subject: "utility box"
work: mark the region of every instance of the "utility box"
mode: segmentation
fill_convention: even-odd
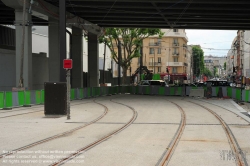
[[[45,82],[44,85],[44,112],[46,116],[49,115],[66,115],[67,113],[67,86],[66,82],[56,82],[58,83],[50,82]]]

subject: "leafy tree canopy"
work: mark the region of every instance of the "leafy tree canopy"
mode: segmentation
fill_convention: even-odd
[[[208,77],[212,77],[213,75],[211,71],[207,68],[205,66],[203,74]]]
[[[105,34],[99,38],[99,42],[102,43],[106,43],[110,50],[111,51],[112,57],[117,64],[118,62],[118,42],[119,40],[122,44],[123,53],[121,65],[122,67],[126,67],[130,66],[130,62],[133,58],[138,57],[140,57],[140,49],[142,46],[142,40],[150,36],[155,36],[155,35],[160,38],[165,34],[159,29],[141,28],[106,28],[105,30]]]
[[[193,46],[192,48],[193,64],[193,70],[195,75],[198,76],[199,76],[199,75],[204,73],[204,53],[202,49],[198,46]]]

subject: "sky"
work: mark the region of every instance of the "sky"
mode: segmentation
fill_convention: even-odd
[[[231,47],[231,45],[233,41],[237,34],[237,30],[186,30],[186,34],[188,38],[188,45],[194,44],[195,45],[200,45],[202,48],[204,52],[204,55],[223,56],[226,56],[228,52],[228,51]],[[204,49],[206,48],[213,48],[211,49]],[[220,49],[226,49],[224,50],[218,50]]]

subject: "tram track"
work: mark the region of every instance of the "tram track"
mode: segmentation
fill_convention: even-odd
[[[40,110],[36,111],[32,111],[23,113],[17,114],[6,116],[0,117],[0,119],[6,118],[10,117],[23,115],[28,114],[39,112],[43,111],[44,110]],[[32,107],[28,108],[30,107],[26,107],[25,109],[20,109],[12,111],[8,111],[0,112],[0,114],[14,112],[25,110],[30,109],[34,109]],[[82,103],[71,104],[71,106],[75,106],[89,103],[91,103],[95,100],[93,100],[88,102]],[[44,105],[40,105],[42,106],[37,106],[34,108],[44,107]],[[100,101],[104,101],[102,100],[97,100]],[[108,99],[103,99],[106,100]],[[2,109],[1,111],[3,111]]]
[[[192,101],[186,101],[199,106],[203,108],[208,111],[218,119],[222,126],[228,139],[228,141],[230,145],[231,149],[235,155],[236,163],[239,166],[248,166],[248,164],[236,139],[230,128],[226,122],[216,113],[212,110],[206,107],[205,106]],[[228,111],[232,112],[229,110],[228,110]],[[221,108],[223,108],[222,106]]]
[[[108,112],[108,108],[104,105],[95,101],[92,101],[95,103],[102,106],[104,108],[104,112],[98,117],[92,121],[89,122],[85,124],[72,129],[65,132],[61,133],[58,134],[41,140],[27,145],[14,150],[10,151],[7,153],[0,154],[0,159],[6,156],[12,155],[16,153],[17,152],[25,150],[30,148],[47,142],[61,137],[72,133],[76,131],[86,127],[98,121],[104,117]],[[85,104],[87,103],[82,103]]]
[[[124,106],[130,108],[128,109],[132,110],[133,114],[129,121],[124,125],[118,129],[108,134],[93,142],[79,149],[75,152],[70,154],[66,157],[50,165],[51,166],[63,165],[64,164],[68,161],[82,154],[82,152],[84,152],[88,150],[105,141],[112,137],[113,135],[117,134],[122,131],[129,126],[136,120],[137,116],[137,111],[132,107],[128,105],[111,100],[110,101]]]
[[[163,154],[156,165],[159,166],[164,166],[168,164],[172,155],[173,155],[174,151],[176,148],[184,131],[184,129],[186,125],[186,116],[185,112],[182,107],[175,103],[176,102],[168,101],[170,102],[176,106],[177,106],[179,110],[181,113],[181,120],[179,124],[179,126],[172,140],[168,146],[166,151]]]
[[[215,106],[223,109],[229,112],[235,114],[233,115],[239,116],[239,115],[232,111],[228,109],[223,107],[216,104],[215,104],[205,101],[198,99],[197,100],[201,102],[202,102]],[[250,125],[249,121],[247,121],[247,120],[242,118],[242,120],[246,122]]]

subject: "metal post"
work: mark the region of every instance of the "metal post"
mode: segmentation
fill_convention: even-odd
[[[24,0],[23,3],[24,3],[23,6],[23,19],[22,26],[23,30],[22,45],[21,59],[20,64],[21,62],[20,69],[20,75],[19,86],[20,88],[24,87],[23,74],[24,58],[24,47],[25,43],[24,45],[25,39],[25,21],[26,5],[26,0]]]
[[[105,42],[104,52],[104,56],[103,69],[103,84],[105,84],[105,67],[106,53],[106,44]]]
[[[65,0],[61,0],[60,2],[59,0],[59,7],[60,17],[59,15],[60,23],[60,81],[64,81],[65,79],[65,77],[63,67],[63,59],[68,59],[70,58],[69,55],[66,54],[66,2]],[[67,107],[67,118],[69,121],[70,117],[70,70],[66,70],[66,74],[67,88],[67,103],[66,101]]]
[[[120,83],[121,72],[120,68],[121,64],[121,43],[122,42],[118,41],[118,86],[122,85]]]
[[[142,76],[141,78],[142,73],[143,59],[143,47],[141,47],[141,51],[139,52],[141,52],[140,61],[140,76],[139,81],[141,81]],[[143,46],[143,45],[142,44],[142,46]]]
[[[60,82],[65,82],[65,70],[63,68],[63,58],[64,60],[67,55],[66,54],[66,1],[64,0],[60,0],[59,3],[59,14],[60,12],[59,18],[59,22],[60,28],[59,32],[60,36],[59,35],[60,43],[60,55],[59,53],[60,59]]]
[[[69,121],[70,117],[70,88],[71,90],[70,81],[70,70],[66,70],[66,74],[67,86],[67,118]]]
[[[69,35],[70,39],[70,44],[69,53],[69,57],[67,57],[67,59],[71,59],[72,58],[71,53],[72,55],[72,42],[73,44],[72,39],[72,33],[66,29],[66,31]],[[72,78],[70,78],[70,83],[72,83]],[[71,72],[71,71],[70,70],[70,72]]]

